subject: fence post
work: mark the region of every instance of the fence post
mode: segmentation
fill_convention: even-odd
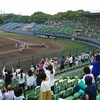
[[[32,55],[32,66],[34,63],[34,57]]]
[[[2,67],[4,67],[4,62],[2,62]]]
[[[81,53],[84,53],[84,46],[83,48],[83,52]]]
[[[70,49],[70,55],[72,51]]]
[[[43,59],[45,59],[45,54],[43,54]]]
[[[62,58],[63,56],[63,50],[62,52]]]
[[[78,47],[77,50],[76,54],[78,55],[79,54],[78,51]]]
[[[90,45],[88,48],[88,54],[90,51]]]
[[[18,66],[20,66],[20,59],[18,59]]]
[[[53,55],[53,59],[55,54],[54,51],[52,55]]]

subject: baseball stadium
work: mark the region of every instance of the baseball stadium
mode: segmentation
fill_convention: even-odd
[[[100,100],[100,82],[99,78],[100,73],[99,69],[100,65],[100,48],[99,50],[100,44],[100,13],[92,13],[83,11],[85,13],[78,13],[74,16],[66,17],[66,13],[60,13],[54,16],[48,15],[44,13],[40,12],[35,13],[31,16],[25,16],[9,14],[0,15],[3,20],[0,26],[0,85],[1,83],[0,89],[3,95],[3,99],[1,98],[0,100],[7,100],[5,92],[6,88],[8,92],[10,91],[14,91],[14,96],[10,100]],[[88,85],[84,82],[87,77],[86,76],[90,76],[88,77],[95,80],[91,85],[96,83],[96,87],[98,94],[94,97],[97,99],[91,99],[90,94],[88,99],[84,99],[86,95],[88,95],[87,91]],[[17,95],[16,91],[22,91],[23,95]],[[50,87],[49,87],[48,79],[50,81],[51,78]],[[30,22],[28,21],[29,17],[32,17]],[[91,74],[94,76],[91,78]],[[28,84],[32,82],[32,85]],[[92,66],[92,69],[89,67]],[[22,97],[21,99],[17,98]],[[28,73],[32,73],[31,75]],[[20,78],[21,76],[22,74],[22,78]],[[93,92],[95,92],[95,88]],[[69,13],[72,14],[72,12]]]

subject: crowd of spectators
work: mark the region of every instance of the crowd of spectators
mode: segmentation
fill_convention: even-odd
[[[89,21],[85,22],[79,21],[81,22],[77,21],[46,21],[44,25],[39,31],[40,32],[50,33],[55,34],[65,35],[72,36],[78,36],[89,37],[90,38],[91,37],[95,39],[99,40],[100,26],[99,28],[100,24],[99,22],[87,22]]]
[[[90,61],[91,65],[92,66],[88,67],[85,66],[83,70],[85,74],[82,79],[83,83],[87,85],[88,86],[93,86],[91,85],[95,83],[96,83],[96,79],[99,74],[100,76],[100,69],[99,71],[100,63],[100,50],[96,51],[94,49],[94,51],[87,53],[89,52],[78,54],[80,55],[74,55],[70,54],[69,56],[64,56],[59,59],[48,58],[44,59],[42,58],[37,65],[31,65],[28,71],[26,72],[23,71],[18,65],[15,71],[13,67],[12,69],[13,69],[12,71],[8,70],[6,66],[5,65],[2,71],[3,78],[5,86],[5,90],[3,91],[0,90],[0,100],[25,100],[26,96],[25,95],[25,91],[27,91],[31,90],[35,87],[40,86],[40,93],[39,100],[52,100],[52,95],[55,94],[54,83],[54,78],[56,69],[62,70],[63,69],[68,65],[69,67],[76,66],[77,66],[79,62],[85,63],[83,62],[88,61]],[[77,86],[77,87],[78,92],[81,88],[83,90],[86,95],[86,98],[90,98],[91,98],[88,92],[86,92],[90,90],[88,89],[83,89],[78,85]],[[17,87],[13,87],[12,85],[12,81],[14,81],[14,80],[18,82],[18,86]],[[86,77],[86,76],[90,76],[90,83],[88,84]],[[27,98],[27,100],[36,100],[36,98]],[[91,76],[92,78],[92,84],[91,82]],[[0,86],[1,87],[2,87],[2,83]],[[97,91],[97,88],[94,89]],[[95,92],[94,90],[93,94]],[[90,100],[92,100],[92,99],[88,99]],[[95,99],[95,96],[94,97]]]

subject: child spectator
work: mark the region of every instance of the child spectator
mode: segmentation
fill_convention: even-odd
[[[98,93],[97,87],[96,86],[92,84],[92,77],[88,75],[88,76],[85,77],[85,83],[87,86],[85,89],[85,99],[88,100],[96,100],[96,96]]]
[[[25,100],[24,94],[22,88],[18,87],[14,88],[14,96],[15,94],[14,99],[15,100]]]

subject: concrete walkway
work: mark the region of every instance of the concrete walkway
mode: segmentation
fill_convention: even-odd
[[[85,67],[83,65],[83,67],[72,69],[74,70],[70,70],[59,74],[55,75],[55,79],[59,79],[61,77],[65,75],[67,75],[71,73],[75,72],[79,70],[81,70]]]

